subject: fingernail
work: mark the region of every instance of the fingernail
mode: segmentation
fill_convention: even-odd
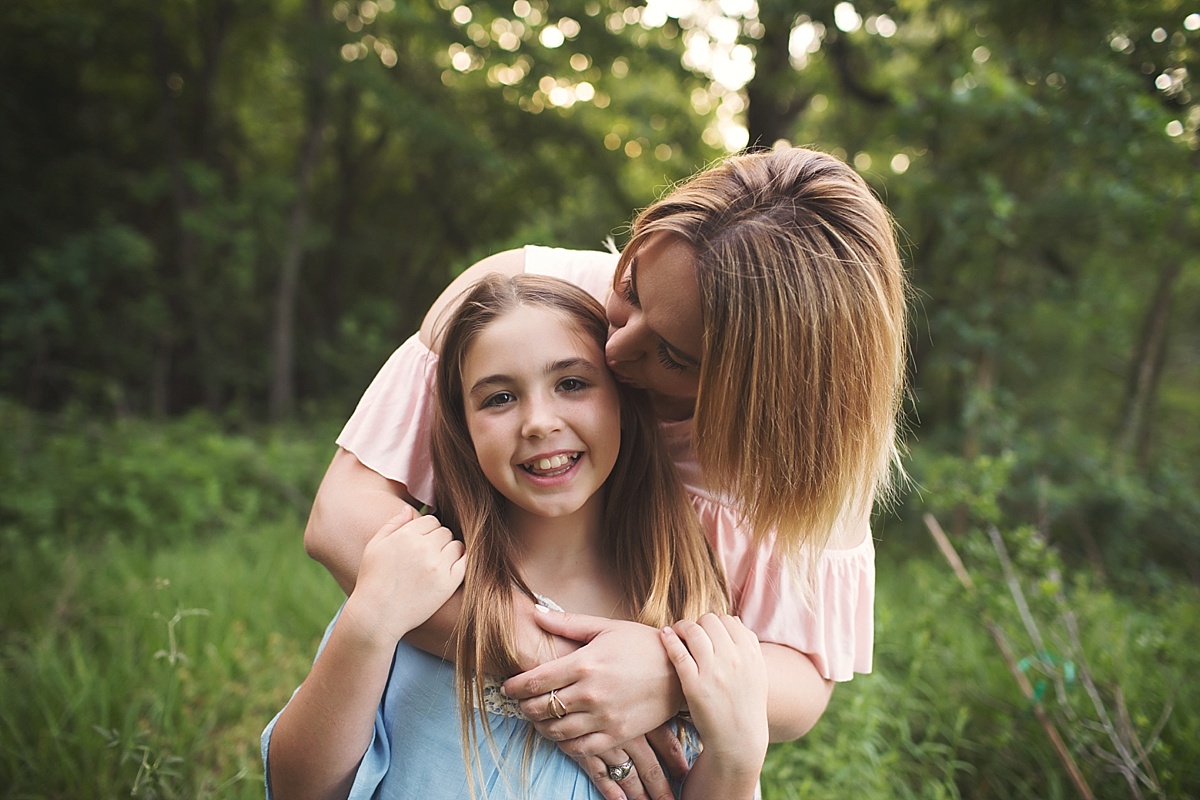
[[[674,635],[674,629],[669,626],[664,626],[662,629],[662,633],[670,635]]]
[[[542,613],[548,613],[550,609],[542,604],[535,604],[535,610]]]

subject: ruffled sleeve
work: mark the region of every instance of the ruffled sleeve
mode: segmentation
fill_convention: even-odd
[[[872,669],[874,632],[875,552],[869,529],[862,531],[860,543],[848,549],[827,549],[818,556],[814,567],[805,562],[789,566],[770,548],[770,541],[756,547],[749,528],[732,506],[708,490],[693,451],[690,421],[661,424],[665,442],[726,574],[734,610],[762,641],[785,645],[810,656],[822,677],[836,681],[850,681],[855,673],[869,673]],[[803,583],[811,573],[814,586],[810,602],[806,601]]]
[[[735,611],[762,641],[785,645],[809,656],[824,679],[849,682],[855,673],[871,673],[873,652],[873,613],[875,582],[874,544],[869,533],[859,545],[847,550],[827,549],[819,556],[813,573],[814,587],[811,604],[806,602],[802,581],[807,580],[808,565],[802,563],[791,569],[768,547],[755,547],[747,530],[729,508],[709,498],[693,493],[693,502],[725,570]]]
[[[411,497],[424,504],[433,504],[434,495],[430,432],[433,418],[433,401],[438,357],[414,334],[391,355],[366,391],[337,439],[337,444],[354,454],[361,463],[383,476],[404,485]]]
[[[787,645],[810,656],[823,677],[836,681],[850,681],[855,673],[871,673],[873,658],[873,614],[875,583],[874,543],[869,533],[859,546],[848,550],[827,549],[819,555],[813,576],[815,587],[811,609],[806,604],[798,582],[806,577],[801,564],[799,574],[793,574],[772,553],[760,554],[755,560],[753,574],[742,597],[742,613],[755,620],[761,640]]]

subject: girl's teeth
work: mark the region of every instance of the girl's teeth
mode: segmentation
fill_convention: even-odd
[[[555,472],[553,471],[562,470],[570,466],[578,456],[578,454],[566,455],[568,454],[560,454],[555,456],[542,458],[529,462],[525,466],[526,469],[540,473]]]

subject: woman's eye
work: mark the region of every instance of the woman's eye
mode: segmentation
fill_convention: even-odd
[[[631,278],[626,277],[622,285],[622,289],[621,293],[626,302],[634,306],[639,306],[639,297],[634,286]]]
[[[671,357],[666,347],[663,343],[659,342],[657,346],[657,355],[660,362],[667,370],[674,371],[683,371],[687,369],[687,365],[679,362]]]
[[[497,392],[484,400],[482,407],[487,408],[498,407],[513,402],[516,397],[510,392]]]

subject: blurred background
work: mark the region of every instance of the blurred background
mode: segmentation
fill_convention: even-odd
[[[1200,3],[1188,1],[872,0],[514,0],[4,0],[0,19],[0,584],[0,797],[261,797],[257,735],[303,677],[341,592],[302,549],[303,524],[338,431],[371,378],[451,277],[483,255],[528,243],[596,249],[622,241],[633,212],[694,171],[748,145],[803,144],[851,162],[895,213],[914,286],[907,494],[876,518],[879,581],[875,672],[838,688],[824,720],[802,741],[772,747],[762,781],[765,798],[1200,797],[1200,598],[1200,94],[1194,81],[1200,45]]]

